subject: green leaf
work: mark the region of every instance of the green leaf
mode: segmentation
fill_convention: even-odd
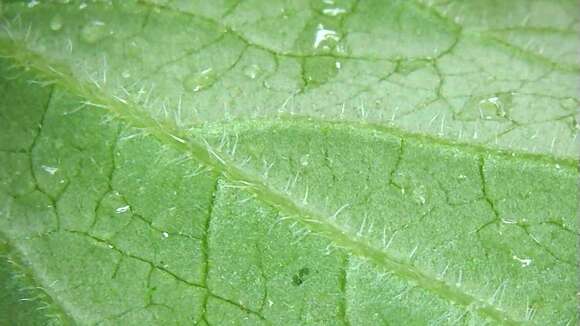
[[[571,1],[450,2],[446,1],[169,1],[103,1],[1,2],[0,47],[0,323],[15,324],[386,325],[506,324],[569,325],[577,323],[577,163],[578,3]]]

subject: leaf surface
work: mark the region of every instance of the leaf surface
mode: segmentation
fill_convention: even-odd
[[[575,2],[511,1],[498,7],[487,1],[472,3],[406,1],[341,3],[239,1],[40,2],[2,2],[3,31],[0,35],[0,125],[0,226],[4,296],[0,296],[0,318],[10,323],[259,325],[264,324],[348,325],[403,324],[576,324],[577,154],[578,8]]]

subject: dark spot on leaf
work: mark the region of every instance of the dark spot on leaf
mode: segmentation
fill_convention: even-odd
[[[309,275],[310,271],[307,267],[302,267],[292,278],[292,283],[296,286],[300,286],[306,280],[306,276]]]

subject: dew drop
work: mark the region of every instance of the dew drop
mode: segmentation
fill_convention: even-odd
[[[316,31],[313,46],[317,48],[329,49],[335,47],[336,43],[340,41],[340,38],[337,32],[333,30],[327,29],[321,24],[319,24]]]
[[[166,232],[162,232],[162,236],[165,240],[166,239],[169,237],[169,234]]]
[[[504,109],[504,105],[498,96],[493,96],[486,99],[479,100],[478,107],[482,119],[491,119],[496,116],[501,117],[505,117],[506,113]]]
[[[306,87],[316,87],[326,83],[333,79],[338,73],[337,63],[334,58],[330,57],[316,57],[312,58],[305,59],[303,66],[303,72],[305,79],[307,83]]]
[[[53,31],[58,31],[62,29],[63,25],[62,17],[59,15],[57,15],[53,17],[50,22],[50,29]]]
[[[83,4],[82,2],[79,6],[79,10],[83,10],[87,8],[88,6],[87,4],[83,2]]]
[[[131,77],[131,75],[129,71],[125,70],[124,70],[121,75],[122,77],[126,79]]]
[[[301,156],[299,162],[300,160],[300,164],[305,167],[309,165],[310,157],[310,155],[308,154]]]
[[[216,82],[217,78],[216,74],[212,68],[208,68],[198,73],[193,74],[185,78],[183,82],[183,85],[185,89],[190,91],[197,92],[201,91],[210,87]]]
[[[512,258],[520,263],[523,268],[530,266],[532,262],[532,259],[526,258],[521,258],[515,255]]]
[[[147,40],[141,37],[138,36],[128,42],[127,50],[126,55],[131,58],[135,60],[142,60],[140,59],[144,57],[146,50],[150,48],[150,46],[151,46]]]
[[[421,205],[424,205],[426,202],[426,190],[424,186],[420,186],[414,189],[413,188],[412,196],[413,200],[417,203]]]
[[[28,2],[27,6],[28,8],[32,8],[36,7],[39,3],[40,2],[36,0],[32,0]]]
[[[128,205],[124,205],[126,206],[119,207],[115,209],[115,211],[117,214],[121,214],[129,211],[130,210],[130,206]]]
[[[261,67],[255,64],[252,64],[245,67],[244,66],[243,72],[245,76],[251,79],[255,79],[261,75],[262,71]]]
[[[57,167],[53,167],[45,165],[42,165],[41,167],[43,170],[51,175],[55,175],[58,170],[58,168]]]
[[[563,99],[560,102],[560,106],[565,109],[571,110],[575,110],[578,106],[578,102],[573,98],[570,97]]]
[[[345,9],[341,8],[325,8],[327,9],[323,9],[322,13],[325,15],[334,17],[340,15],[345,14],[347,11]]]
[[[96,43],[102,39],[107,35],[106,30],[106,25],[103,21],[96,20],[89,23],[84,26],[81,32],[81,36],[82,40],[90,44]]]
[[[472,98],[466,103],[462,111],[458,112],[458,118],[469,121],[484,120],[502,120],[507,118],[512,104],[512,93],[499,93],[489,96]]]

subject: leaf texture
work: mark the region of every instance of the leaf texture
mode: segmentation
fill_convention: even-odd
[[[2,251],[0,320],[15,324],[381,325],[515,324],[568,325],[577,323],[577,148],[578,8],[575,2],[511,1],[496,7],[492,2],[309,2],[145,1],[112,2],[2,2],[3,31],[0,35],[0,147],[0,247]]]

